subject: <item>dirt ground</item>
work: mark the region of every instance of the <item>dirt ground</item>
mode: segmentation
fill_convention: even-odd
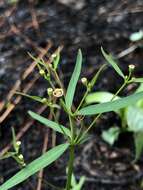
[[[60,72],[66,86],[74,66],[76,53],[79,47],[81,48],[84,56],[82,76],[86,76],[90,79],[104,61],[100,51],[101,46],[117,58],[122,69],[126,73],[129,64],[135,64],[136,67],[135,76],[143,76],[142,66],[143,52],[140,43],[134,43],[129,40],[129,36],[133,33],[143,29],[143,0],[41,0],[20,0],[15,5],[6,0],[1,0],[0,3],[0,115],[0,153],[6,150],[11,140],[11,127],[13,126],[18,134],[22,142],[22,152],[27,163],[40,155],[44,147],[43,143],[48,139],[47,147],[49,148],[54,144],[62,141],[60,136],[55,137],[51,131],[47,131],[43,126],[30,120],[27,111],[30,109],[48,115],[48,111],[44,111],[45,108],[24,98],[20,99],[15,96],[11,90],[16,82],[17,90],[27,90],[28,93],[43,96],[45,94],[47,86],[46,82],[38,77],[36,69],[30,72],[28,69],[31,64],[31,60],[26,52],[30,52],[34,55],[48,56],[55,51],[56,47],[64,45],[61,54],[61,58]],[[139,190],[143,188],[143,158],[141,157],[137,164],[133,164],[134,152],[132,134],[126,134],[122,135],[117,143],[112,148],[101,139],[101,130],[114,125],[120,126],[120,120],[114,113],[104,114],[97,124],[98,127],[91,132],[91,139],[76,151],[75,170],[77,180],[82,175],[86,176],[86,182],[83,189],[88,190]],[[41,190],[51,190],[52,188],[48,186],[47,181],[55,184],[61,187],[65,182],[65,169],[68,156],[67,153],[51,167],[45,168]],[[95,90],[108,90],[111,92],[115,92],[121,84],[121,80],[110,67],[108,68],[102,76],[97,85]],[[15,162],[11,159],[0,160],[0,183],[1,183],[17,172],[19,168]],[[38,179],[36,174],[25,182],[12,189],[14,190],[38,190]],[[133,86],[123,91],[123,94],[131,93],[136,86]],[[75,104],[79,101],[83,91],[77,94]],[[61,122],[66,124],[64,116],[60,116]],[[48,49],[48,54],[43,50]]]

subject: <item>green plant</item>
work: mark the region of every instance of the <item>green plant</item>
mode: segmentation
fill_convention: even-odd
[[[133,104],[125,107],[124,108],[115,110],[115,113],[120,117],[121,121],[121,128],[116,126],[111,127],[107,130],[102,131],[102,137],[105,141],[111,145],[113,145],[117,139],[118,139],[120,134],[126,132],[133,132],[135,151],[135,160],[133,161],[137,161],[141,155],[143,151],[143,105],[143,99],[140,99]],[[85,100],[86,104],[98,103],[102,103],[109,102],[114,96],[114,94],[109,92],[103,91],[99,91],[97,92],[89,93]],[[139,83],[141,83],[135,92],[136,93],[143,91],[143,78],[137,78],[131,77],[131,81],[130,79],[129,83],[134,83],[132,82]],[[122,97],[117,96],[116,97],[114,100],[118,100]]]
[[[102,52],[104,56],[108,63],[103,65],[97,72],[89,82],[85,77],[81,79],[82,83],[85,87],[85,92],[82,98],[77,107],[76,108],[73,102],[78,81],[80,76],[82,64],[82,54],[80,49],[78,52],[75,68],[66,91],[63,84],[63,83],[59,77],[57,70],[60,58],[59,52],[52,56],[53,60],[52,64],[47,64],[43,59],[37,59],[31,55],[30,55],[35,61],[39,70],[40,75],[48,82],[50,86],[47,90],[47,96],[45,97],[32,96],[18,93],[46,105],[49,109],[53,116],[54,121],[51,121],[31,111],[28,112],[31,117],[48,127],[49,127],[64,136],[65,140],[65,143],[57,146],[47,152],[26,166],[11,178],[2,185],[0,187],[1,190],[7,190],[25,180],[29,177],[50,164],[60,157],[68,148],[69,152],[69,158],[67,176],[67,181],[65,187],[66,190],[71,190],[73,183],[72,181],[75,152],[76,147],[85,142],[88,138],[88,133],[91,128],[95,127],[96,122],[103,112],[115,111],[134,104],[138,101],[143,98],[143,92],[139,92],[129,96],[122,98],[117,98],[118,95],[123,89],[125,87],[132,82],[140,79],[133,79],[132,74],[134,67],[129,65],[129,72],[126,77],[123,73],[112,57],[111,55],[106,54],[102,47]],[[86,106],[84,104],[88,94],[91,92],[97,81],[101,73],[105,68],[109,64],[114,68],[118,75],[122,77],[123,83],[121,86],[108,102]],[[55,113],[62,108],[69,119],[69,125],[65,127],[59,123]],[[86,126],[86,117],[91,116],[91,124],[88,126]]]

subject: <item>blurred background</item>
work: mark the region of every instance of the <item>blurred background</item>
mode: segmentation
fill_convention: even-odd
[[[118,60],[120,66],[126,74],[129,64],[133,64],[136,66],[135,75],[139,77],[143,75],[143,44],[142,37],[134,39],[133,34],[143,34],[143,0],[43,0],[0,0],[0,155],[10,149],[11,135],[11,127],[14,127],[17,134],[17,138],[22,140],[22,151],[26,161],[29,162],[40,155],[46,149],[61,141],[60,137],[58,137],[50,131],[47,131],[44,127],[30,119],[27,112],[30,109],[46,115],[49,114],[45,107],[14,94],[16,90],[35,95],[44,96],[47,88],[47,83],[38,76],[35,65],[29,56],[28,52],[37,57],[42,58],[46,56],[50,61],[50,57],[60,46],[61,50],[61,62],[59,68],[59,72],[66,86],[75,63],[77,50],[81,48],[84,57],[83,70],[82,75],[90,79],[97,70],[105,61],[101,54],[100,47],[103,46],[105,50],[113,54]],[[108,114],[103,117],[99,124],[100,128],[92,131],[93,138],[83,147],[78,151],[75,166],[78,180],[83,175],[88,177],[83,189],[88,190],[128,190],[137,190],[141,189],[143,170],[143,159],[135,166],[132,165],[132,149],[130,149],[130,137],[122,137],[124,142],[124,148],[121,142],[116,146],[112,148],[100,139],[100,131],[104,128],[120,122],[118,118],[113,114]],[[47,181],[62,186],[65,181],[65,168],[67,156],[66,156],[55,163],[54,167],[49,167],[45,169],[41,180],[35,175],[22,184],[12,189],[15,190],[43,190],[52,189],[47,183]],[[121,80],[109,66],[102,77],[95,89],[113,92],[120,86]],[[0,160],[0,184],[18,171],[18,165],[11,159],[6,160]],[[131,93],[136,86],[132,85],[122,93],[124,94]],[[76,97],[75,102],[82,96],[82,88]],[[61,121],[65,122],[64,116],[61,116]]]

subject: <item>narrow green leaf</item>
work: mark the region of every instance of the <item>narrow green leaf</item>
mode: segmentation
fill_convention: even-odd
[[[113,97],[115,95],[109,92],[101,91],[99,92],[97,92],[88,94],[85,100],[86,103],[89,104],[98,102],[101,103],[112,101],[111,100]],[[118,95],[117,97],[115,97],[114,101],[118,99],[119,99]]]
[[[68,148],[69,144],[62,144],[53,148],[38,158],[36,159],[15,175],[12,177],[2,185],[0,186],[0,190],[7,190],[13,187],[22,182],[40,170],[44,168],[49,165],[60,157],[65,151]]]
[[[126,117],[128,126],[128,130],[133,132],[137,132],[142,131],[143,133],[143,109],[140,108],[135,106],[129,106],[126,112]]]
[[[119,99],[111,102],[109,102],[93,105],[85,107],[78,111],[77,115],[92,115],[102,113],[113,111],[115,111],[119,109],[123,108],[136,103],[139,100],[143,98],[143,92],[139,92],[141,93],[136,93],[132,95],[122,98]]]
[[[14,128],[12,126],[12,143],[14,148],[16,152],[18,151],[16,143],[16,137]]]
[[[64,134],[63,131],[64,131],[66,135],[70,137],[71,136],[70,131],[69,129],[61,125],[59,125],[59,124],[49,120],[43,117],[38,114],[31,111],[28,111],[29,115],[36,120],[48,127],[60,133]]]
[[[143,78],[132,78],[132,82],[141,83],[143,83]]]
[[[126,78],[125,77],[123,73],[115,61],[112,55],[111,54],[107,54],[101,46],[101,51],[103,55],[106,60],[114,69],[122,78]]]
[[[85,178],[86,177],[82,176],[79,181],[78,183],[73,186],[72,190],[82,190],[82,186],[83,186],[85,182]]]
[[[31,99],[39,102],[42,103],[42,99],[44,99],[38,96],[33,96],[20,92],[15,92],[15,94],[19,95],[24,96]]]
[[[121,132],[119,127],[112,127],[107,130],[104,130],[102,133],[102,137],[104,141],[105,141],[111,145],[113,145],[118,138],[118,137],[120,133]]]
[[[56,70],[60,61],[60,54],[59,51],[53,61],[54,69]]]
[[[17,153],[15,152],[8,152],[4,154],[5,155],[0,156],[0,160],[2,160],[13,156]]]
[[[133,42],[139,41],[139,40],[143,39],[143,31],[141,29],[140,31],[133,33],[130,35],[130,40]]]
[[[76,61],[76,64],[71,78],[68,86],[66,95],[65,100],[68,111],[69,110],[71,109],[72,104],[75,92],[78,80],[80,75],[82,63],[82,54],[80,49],[78,52],[78,53]]]
[[[140,157],[143,151],[143,131],[141,132],[134,133],[134,137],[135,149],[135,161],[137,161]]]

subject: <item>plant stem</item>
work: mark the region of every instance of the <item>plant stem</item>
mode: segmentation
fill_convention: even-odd
[[[89,92],[89,91],[88,87],[79,105],[78,106],[78,107],[75,112],[76,114],[82,105],[85,99]]]
[[[75,154],[74,156],[75,149],[75,145],[71,145],[70,148],[69,160],[68,167],[67,181],[66,186],[66,190],[70,190],[71,188],[71,183],[73,170],[74,158]]]

